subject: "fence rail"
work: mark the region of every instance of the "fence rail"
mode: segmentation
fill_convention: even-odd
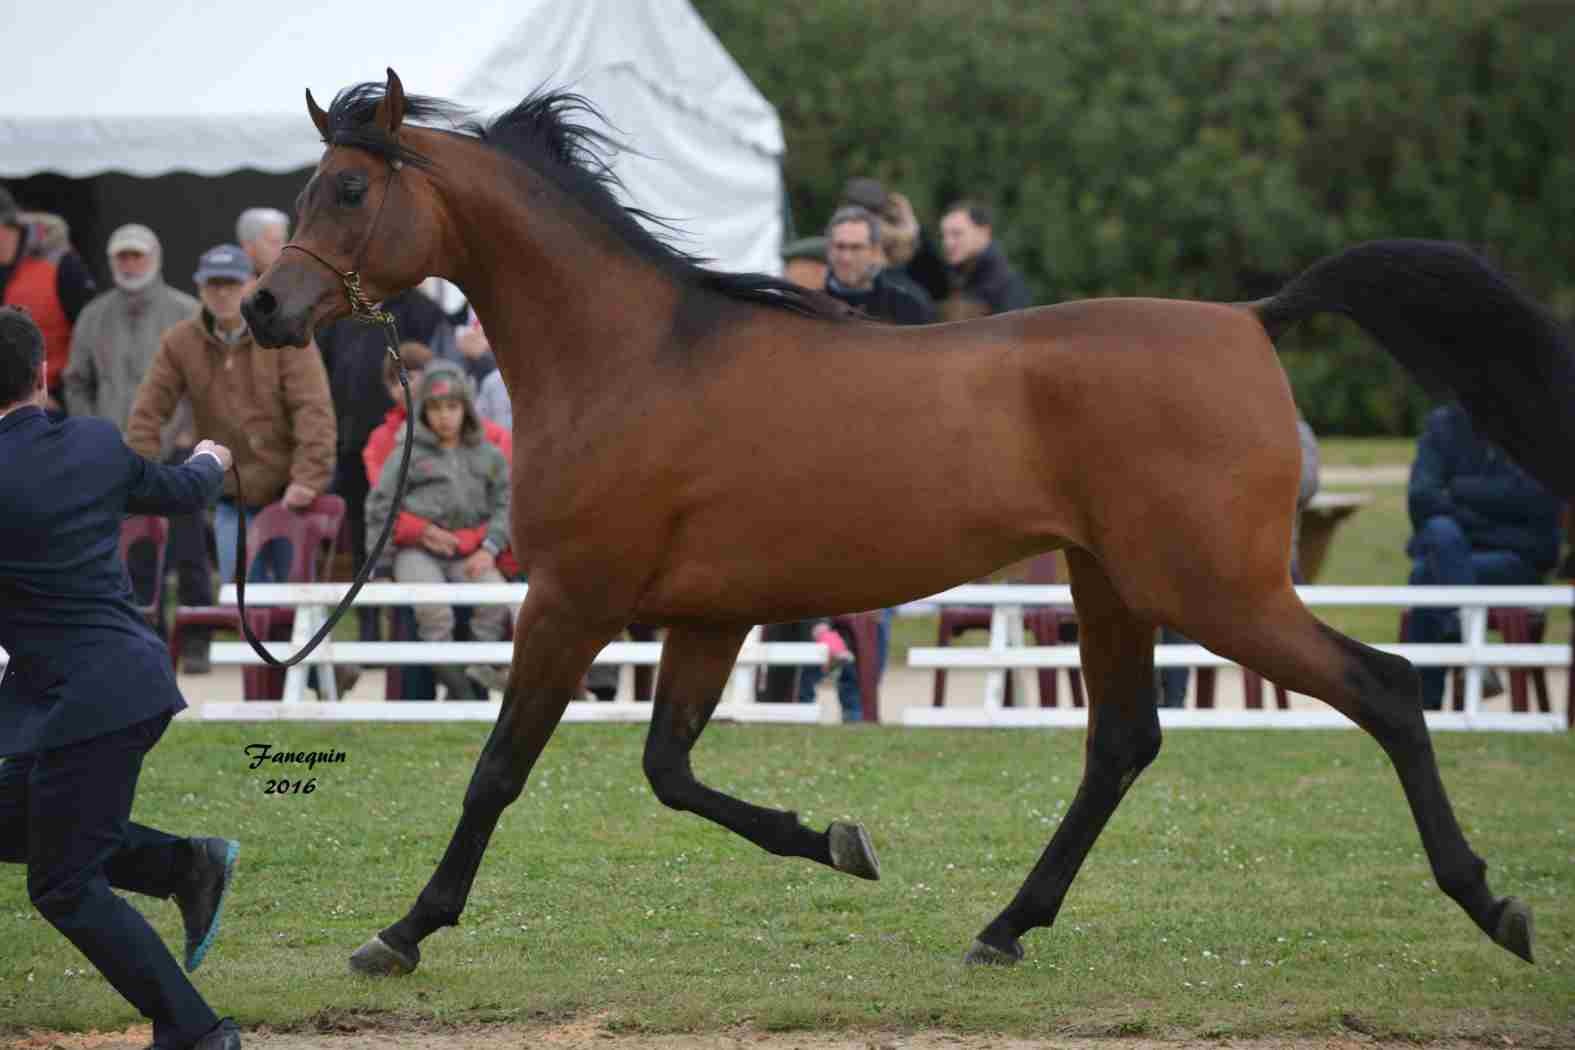
[[[1487,642],[1488,609],[1496,607],[1569,608],[1575,601],[1575,586],[1487,586],[1477,587],[1308,585],[1296,589],[1308,606],[1460,607],[1463,639],[1459,644],[1381,644],[1373,647],[1402,656],[1419,666],[1460,666],[1465,668],[1465,704],[1462,712],[1428,712],[1430,728],[1556,731],[1567,728],[1568,713],[1505,713],[1481,711],[1483,668],[1491,666],[1524,667],[1573,666],[1570,644],[1505,644]],[[1044,668],[1078,669],[1080,661],[1076,645],[1032,646],[1024,645],[1023,609],[1038,606],[1071,606],[1071,588],[1066,585],[968,585],[950,590],[918,606],[960,604],[994,606],[988,648],[918,647],[908,650],[909,666],[923,668],[989,670],[982,708],[906,708],[901,722],[916,726],[1064,726],[1084,724],[1087,716],[1081,711],[1052,708],[1004,708],[1005,674]],[[1352,723],[1334,711],[1257,711],[1160,709],[1161,724],[1167,727],[1221,727],[1349,728]],[[1158,667],[1231,667],[1233,662],[1198,645],[1156,645],[1155,662]]]
[[[350,642],[327,639],[299,665],[286,671],[282,702],[206,703],[199,708],[202,719],[225,721],[295,720],[354,721],[493,721],[501,706],[497,701],[423,702],[390,700],[339,704],[331,674],[322,675],[326,702],[306,701],[307,666],[330,667],[338,662],[371,665],[506,665],[512,662],[513,644],[508,642]],[[755,703],[754,668],[777,665],[806,666],[824,664],[828,653],[821,643],[759,642],[757,628],[741,647],[728,699],[713,713],[714,720],[808,723],[819,721],[818,705]],[[277,658],[289,657],[306,643],[349,589],[348,583],[260,584],[247,584],[248,607],[294,606],[296,613],[290,642],[264,642],[264,647]],[[366,585],[357,596],[357,606],[465,605],[520,605],[528,592],[527,584],[375,583]],[[643,721],[650,719],[650,703],[573,701],[567,706],[564,722]],[[660,659],[660,642],[614,642],[605,647],[594,660],[599,664],[656,665]],[[213,643],[209,657],[215,665],[259,665],[263,662],[247,642]],[[233,584],[222,587],[220,604],[235,605],[235,589]]]
[[[1297,590],[1308,606],[1460,607],[1462,642],[1438,645],[1392,644],[1374,646],[1423,666],[1465,667],[1465,710],[1427,714],[1433,728],[1553,731],[1565,728],[1565,716],[1558,712],[1505,713],[1481,711],[1483,667],[1571,667],[1570,644],[1511,645],[1487,641],[1487,613],[1493,607],[1569,608],[1575,605],[1575,586],[1473,587],[1383,587],[1310,585]],[[909,667],[988,671],[983,706],[951,708],[908,707],[901,724],[920,726],[1082,726],[1086,712],[1062,708],[1002,707],[1005,674],[1041,668],[1078,668],[1078,647],[1023,645],[1023,610],[1039,605],[1072,607],[1068,585],[965,585],[901,607],[903,613],[920,614],[946,604],[994,606],[989,647],[917,647],[909,650]],[[297,667],[287,673],[286,703],[206,704],[206,718],[437,719],[495,717],[497,703],[304,703],[305,671]],[[804,722],[819,718],[815,705],[753,703],[754,669],[767,665],[811,665],[825,661],[825,648],[813,643],[759,643],[753,634],[740,653],[729,700],[718,708],[717,718]],[[352,662],[368,664],[507,663],[513,654],[510,643],[329,642],[310,657],[308,663]],[[358,605],[519,604],[529,591],[526,584],[377,584],[363,588]],[[270,643],[270,650],[284,656],[305,641],[347,590],[347,583],[248,585],[249,604],[296,606],[295,635],[290,643]],[[1334,711],[1160,710],[1165,726],[1326,728],[1351,726]],[[1163,667],[1229,667],[1232,662],[1198,645],[1158,645],[1155,665]],[[572,704],[566,720],[648,719],[649,704]],[[602,663],[654,664],[659,660],[660,642],[610,644],[596,659]],[[218,664],[260,664],[246,643],[215,643],[211,659]],[[234,605],[234,586],[225,586],[220,602]]]

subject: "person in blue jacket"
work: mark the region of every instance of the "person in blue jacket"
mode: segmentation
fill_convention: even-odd
[[[175,899],[185,921],[187,970],[195,969],[212,943],[238,846],[222,838],[184,839],[129,820],[143,759],[184,704],[165,647],[137,611],[118,552],[119,529],[126,513],[176,514],[193,512],[215,502],[231,458],[228,448],[204,440],[184,464],[170,467],[142,459],[127,447],[114,423],[93,417],[56,418],[43,411],[48,389],[43,337],[25,311],[4,307],[0,312],[0,647],[8,654],[0,695],[0,860],[25,865],[31,903],[153,1024],[155,1050],[237,1050],[241,1042],[234,1022],[214,1015],[148,922],[110,887]]]
[[[1409,582],[1414,585],[1528,585],[1541,583],[1556,563],[1560,544],[1559,519],[1561,501],[1511,460],[1505,452],[1476,432],[1462,406],[1452,403],[1433,410],[1427,418],[1409,478],[1408,506],[1413,532],[1406,550],[1414,562]],[[1460,640],[1458,609],[1436,607],[1411,609],[1406,641],[1425,644]],[[1446,667],[1419,667],[1425,710],[1441,709]]]

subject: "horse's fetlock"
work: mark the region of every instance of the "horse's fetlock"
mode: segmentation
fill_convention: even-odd
[[[1468,851],[1466,855],[1456,860],[1437,862],[1434,867],[1434,878],[1442,891],[1452,899],[1464,904],[1476,898],[1485,880],[1486,862]]]

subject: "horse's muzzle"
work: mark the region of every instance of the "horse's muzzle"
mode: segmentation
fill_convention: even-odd
[[[277,297],[268,289],[259,289],[244,300],[241,307],[242,314],[257,343],[263,347],[304,346],[309,342],[309,310],[288,315],[282,308]]]

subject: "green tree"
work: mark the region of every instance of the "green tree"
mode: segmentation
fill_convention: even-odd
[[[1373,237],[1416,236],[1464,241],[1484,252],[1563,317],[1575,315],[1575,161],[1566,138],[1575,121],[1575,85],[1564,57],[1575,51],[1575,7],[1543,0],[1438,0],[1434,2],[1086,4],[1069,0],[808,0],[795,6],[740,0],[694,0],[702,16],[781,114],[787,140],[786,181],[799,229],[819,227],[848,175],[869,174],[908,194],[929,227],[952,198],[977,194],[998,206],[998,236],[1041,302],[1102,295],[1155,295],[1233,300],[1262,296],[1323,255]],[[1281,347],[1303,410],[1319,432],[1391,433],[1414,431],[1427,400],[1385,356],[1347,324],[1332,322],[1297,332]]]

